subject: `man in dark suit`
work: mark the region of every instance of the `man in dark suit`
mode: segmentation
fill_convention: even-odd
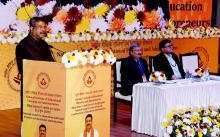
[[[180,79],[185,77],[185,73],[181,64],[179,61],[178,57],[173,51],[173,46],[170,40],[166,39],[164,40],[162,40],[159,44],[159,48],[161,52],[156,56],[155,56],[153,60],[154,70],[157,71],[163,71],[165,74],[168,80]]]
[[[121,75],[121,83],[122,87],[121,94],[124,95],[131,95],[132,93],[132,89],[134,84],[141,82],[147,82],[148,78],[149,78],[148,65],[146,61],[142,57],[142,51],[141,46],[137,43],[133,44],[132,43],[129,49],[129,57],[125,58],[121,63],[121,71],[120,69]]]
[[[18,69],[21,79],[21,118],[22,120],[23,108],[23,62],[22,64],[23,59],[35,60],[44,61],[54,61],[54,59],[52,55],[50,50],[50,46],[43,40],[47,35],[47,21],[42,17],[35,17],[31,18],[29,23],[30,27],[30,30],[28,35],[22,40],[20,42],[17,46],[16,49],[16,58]]]

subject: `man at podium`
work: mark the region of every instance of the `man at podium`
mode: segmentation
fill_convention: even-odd
[[[23,86],[22,88],[23,80],[23,73],[22,60],[25,59],[43,61],[54,61],[54,59],[51,53],[49,45],[43,40],[47,35],[47,25],[48,23],[44,17],[32,17],[29,22],[30,28],[28,36],[27,36],[22,40],[20,42],[17,46],[16,49],[16,58],[18,69],[20,75],[21,81],[21,118],[22,120],[23,105],[22,101],[23,97]]]

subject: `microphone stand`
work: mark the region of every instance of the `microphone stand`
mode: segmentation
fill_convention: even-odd
[[[60,52],[61,52],[60,56],[64,55],[66,52],[52,46],[53,45],[48,45],[51,50],[52,48]],[[54,55],[55,54],[52,54],[53,57],[55,61],[57,61]],[[53,53],[52,50],[50,51]],[[59,54],[58,53],[58,55],[59,55]]]

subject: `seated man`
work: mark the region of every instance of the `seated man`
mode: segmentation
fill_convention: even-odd
[[[174,53],[173,52],[173,46],[170,40],[166,39],[164,40],[162,40],[159,44],[159,48],[161,52],[156,56],[154,57],[153,62],[155,71],[163,71],[165,74],[168,80],[180,79],[185,77],[185,73],[182,66],[179,61],[178,58],[178,56]]]
[[[122,87],[121,94],[124,95],[131,95],[132,93],[132,91],[133,85],[139,82],[147,82],[148,78],[149,78],[148,65],[146,61],[142,57],[142,51],[141,46],[137,43],[135,44],[131,44],[130,48],[129,49],[129,57],[125,58],[121,63],[121,71],[120,69],[121,75],[121,83]]]

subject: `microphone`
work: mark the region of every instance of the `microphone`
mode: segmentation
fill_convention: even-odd
[[[57,48],[53,47],[52,45],[48,45],[50,49],[51,48],[52,48],[60,52],[62,52],[62,54],[65,54],[66,52]]]

